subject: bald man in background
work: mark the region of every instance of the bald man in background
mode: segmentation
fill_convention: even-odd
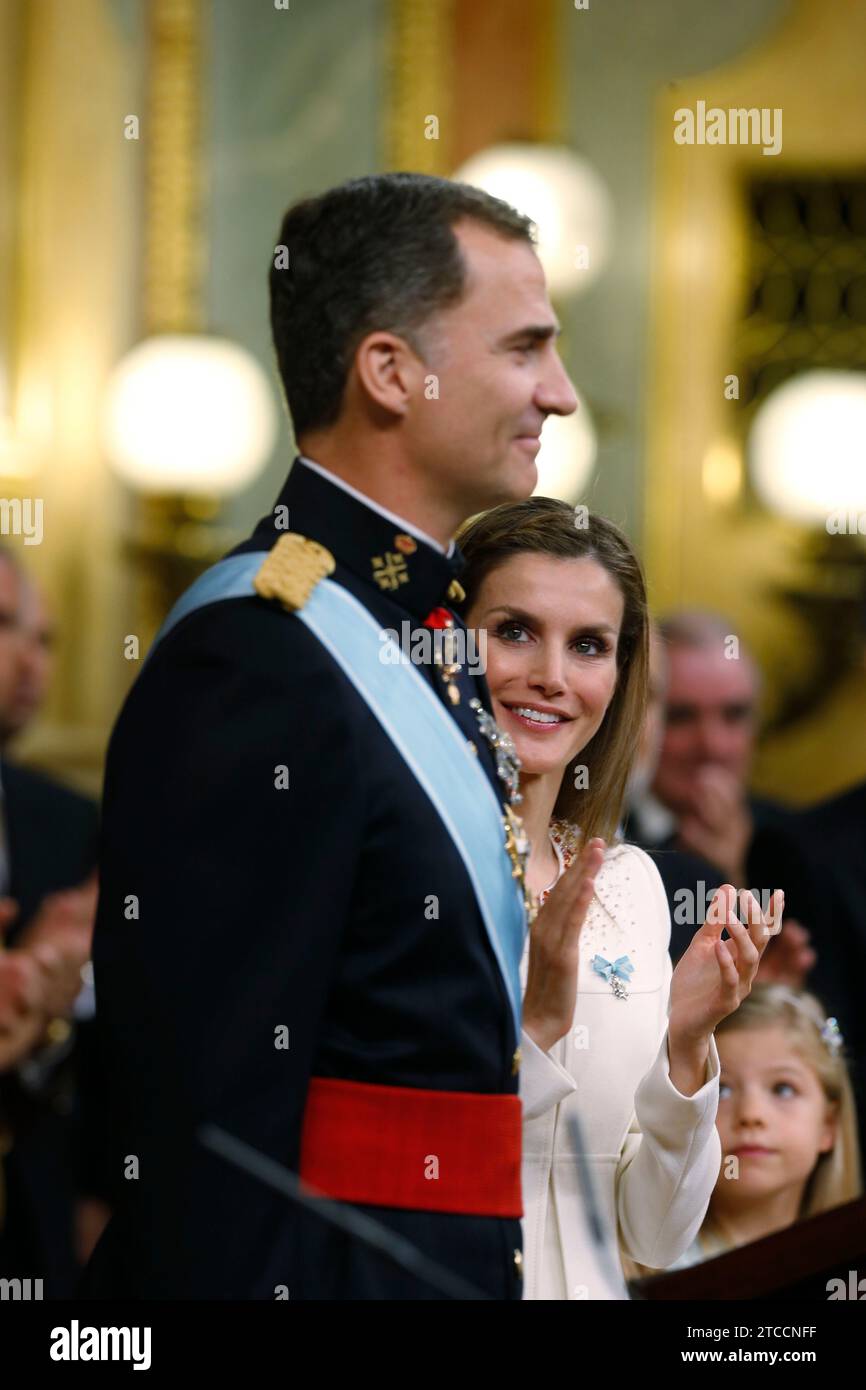
[[[82,970],[89,958],[96,903],[97,809],[93,802],[50,778],[20,766],[8,758],[8,746],[28,726],[43,705],[51,675],[53,632],[48,611],[37,585],[25,575],[12,551],[0,548],[0,1189],[0,1278],[42,1278],[45,1298],[70,1296],[87,1250],[79,1247],[77,1201],[93,1163],[85,1157],[80,1084],[88,1024],[72,1017],[82,994]]]
[[[18,659],[6,663],[8,670],[0,696],[0,751],[4,750],[10,741],[22,732],[39,712],[44,703],[53,669],[53,650],[56,638],[54,624],[41,588],[32,578],[19,571],[17,576],[19,608],[18,617]],[[8,562],[0,566],[6,572],[5,583],[10,584],[10,566]]]
[[[676,962],[704,921],[705,907],[716,888],[726,881],[739,888],[773,888],[759,876],[766,865],[753,862],[752,847],[758,827],[787,823],[792,814],[776,803],[750,797],[748,783],[756,736],[760,673],[748,650],[730,645],[731,627],[715,614],[683,612],[651,627],[647,715],[628,794],[629,813],[625,825],[626,837],[644,848],[656,862],[664,883],[672,918],[670,954]],[[757,978],[803,988],[817,958],[803,923],[786,918],[786,931],[768,945]],[[777,886],[785,886],[782,873]]]
[[[660,621],[659,631],[667,659],[667,685],[660,753],[651,789],[655,804],[653,830],[657,843],[669,843],[698,855],[718,867],[727,882],[746,887],[750,845],[757,828],[784,820],[789,812],[778,803],[750,795],[749,782],[757,734],[761,675],[756,662],[729,622],[712,612],[680,611]]]

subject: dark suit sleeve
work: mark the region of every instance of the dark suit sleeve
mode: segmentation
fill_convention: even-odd
[[[10,894],[18,903],[19,913],[7,936],[7,945],[14,945],[48,894],[78,886],[92,870],[96,862],[98,830],[97,808],[91,800],[39,773],[4,762],[2,768],[6,824],[11,871]]]
[[[820,881],[821,871],[815,848],[810,842],[805,817],[800,824],[792,817],[788,823],[769,825],[755,833],[749,852],[748,869],[750,883],[759,884],[763,888],[783,887],[785,895],[785,917],[795,919],[812,928],[820,917],[821,893]]]
[[[761,831],[755,838],[749,862],[750,873],[758,883],[767,888],[782,887],[785,893],[784,920],[795,920],[808,928],[817,958],[804,987],[818,997],[824,1008],[844,1020],[847,1038],[852,1038],[855,1019],[860,1012],[856,989],[852,991],[852,979],[857,979],[853,953],[858,934],[855,925],[859,912],[862,921],[862,909],[854,906],[852,895],[846,889],[848,874],[835,846],[828,847],[810,834],[811,815],[807,812],[798,821],[793,818],[785,825],[775,824]]]
[[[362,761],[357,740],[358,696],[302,622],[256,600],[204,609],[169,639],[135,689],[113,740],[106,780],[101,890],[95,949],[97,1015],[116,1119],[110,1163],[115,1175],[119,1227],[126,1230],[124,1278],[166,1297],[268,1297],[278,1282],[291,1286],[292,1207],[199,1146],[195,1131],[211,1120],[291,1168],[296,1167],[303,1106],[338,947],[347,919],[363,834]],[[126,1177],[132,1155],[138,1160],[138,1178]],[[275,1046],[281,1029],[288,1030],[288,1049]],[[128,919],[133,894],[138,903],[138,920]],[[288,788],[279,787],[282,767],[288,770]]]

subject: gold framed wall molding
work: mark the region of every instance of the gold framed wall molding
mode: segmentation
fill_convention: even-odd
[[[487,145],[514,139],[559,142],[564,136],[564,92],[561,37],[562,10],[555,0],[476,0],[389,0],[385,100],[383,106],[383,167],[446,176]]]
[[[101,447],[101,394],[108,372],[138,323],[128,286],[136,280],[138,145],[123,138],[124,115],[141,107],[137,56],[108,0],[31,0],[23,9],[22,32],[15,58],[21,77],[16,139],[18,173],[11,193],[17,217],[15,275],[18,289],[10,338],[14,363],[13,426],[34,464],[29,475],[1,480],[6,495],[15,490],[44,499],[44,541],[22,552],[22,560],[48,594],[59,632],[54,680],[43,716],[15,749],[18,756],[64,775],[93,793],[99,790],[106,738],[129,678],[120,640],[128,622],[130,590],[116,551],[126,501],[107,470]]]
[[[655,611],[686,605],[723,611],[757,652],[767,675],[769,708],[777,704],[784,682],[801,682],[815,656],[803,625],[771,595],[780,588],[807,584],[805,529],[744,502],[745,463],[736,400],[725,397],[725,379],[737,371],[735,345],[745,291],[748,237],[748,184],[781,173],[843,177],[866,169],[866,102],[864,98],[863,55],[866,50],[866,8],[856,0],[799,0],[779,28],[742,58],[708,73],[670,84],[659,94],[655,116],[656,207],[654,221],[651,370],[646,408],[648,429],[645,548]],[[764,744],[755,770],[760,791],[798,801],[817,799],[866,776],[866,672],[856,668],[815,718]],[[767,155],[761,143],[679,144],[673,137],[685,108],[698,114],[698,103],[725,111],[756,108],[782,111],[781,152]]]

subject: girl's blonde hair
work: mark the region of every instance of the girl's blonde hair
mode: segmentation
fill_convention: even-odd
[[[738,1008],[717,1026],[716,1036],[777,1026],[785,1030],[797,1055],[814,1071],[836,1118],[836,1135],[833,1149],[819,1155],[804,1190],[798,1217],[799,1221],[857,1199],[862,1193],[862,1175],[855,1104],[843,1046],[834,1048],[827,1039],[833,1036],[823,1007],[815,996],[782,984],[757,982]],[[712,1214],[712,1202],[697,1239],[705,1259],[726,1252],[731,1244]],[[660,1272],[638,1265],[623,1255],[623,1266],[628,1279]]]

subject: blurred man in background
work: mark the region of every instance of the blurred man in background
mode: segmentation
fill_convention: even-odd
[[[676,962],[704,921],[706,905],[717,887],[727,881],[739,888],[786,887],[783,873],[771,883],[755,877],[750,855],[756,824],[784,822],[790,814],[776,804],[750,797],[747,784],[755,744],[760,676],[749,653],[727,658],[731,632],[715,615],[695,613],[675,616],[651,629],[648,699],[645,724],[630,787],[626,837],[646,850],[657,864],[667,892],[672,922],[670,953]],[[777,940],[771,941],[759,967],[759,979],[779,981],[801,989],[816,960],[806,928],[786,914],[786,927]]]
[[[12,567],[7,554],[2,568],[6,571],[7,601],[9,597],[9,586],[18,586],[19,610],[17,625],[17,660],[6,663],[8,668],[0,700],[0,749],[4,749],[15,736],[21,733],[39,712],[44,702],[53,670],[54,625],[41,589],[33,579]]]
[[[726,881],[747,887],[748,855],[757,827],[784,819],[786,812],[779,804],[751,796],[748,788],[757,732],[761,678],[756,662],[729,625],[715,613],[677,612],[658,624],[668,661],[664,730],[656,772],[651,786],[652,800],[644,809],[649,837],[658,844],[671,844],[694,853],[717,866]]]
[[[654,622],[650,628],[647,705],[640,743],[627,790],[627,813],[624,825],[625,838],[645,849],[658,867],[667,895],[671,918],[670,954],[674,963],[688,946],[694,933],[704,923],[697,904],[704,901],[704,889],[710,896],[725,880],[720,870],[699,855],[677,847],[665,841],[660,843],[654,829],[659,812],[664,815],[663,808],[658,807],[650,790],[656,775],[665,731],[665,714],[668,684],[668,664],[666,651],[657,626]],[[666,818],[662,827],[668,833],[669,825]],[[694,909],[688,911],[688,903],[694,904]]]
[[[82,987],[82,970],[89,959],[97,893],[95,874],[97,815],[94,803],[47,777],[8,761],[8,745],[40,711],[51,676],[51,621],[37,586],[22,572],[10,550],[0,550],[0,1165],[0,1277],[42,1278],[45,1297],[68,1297],[74,1286],[82,1254],[76,1247],[76,1203],[83,1165],[79,1077],[84,1036],[72,1018]]]

